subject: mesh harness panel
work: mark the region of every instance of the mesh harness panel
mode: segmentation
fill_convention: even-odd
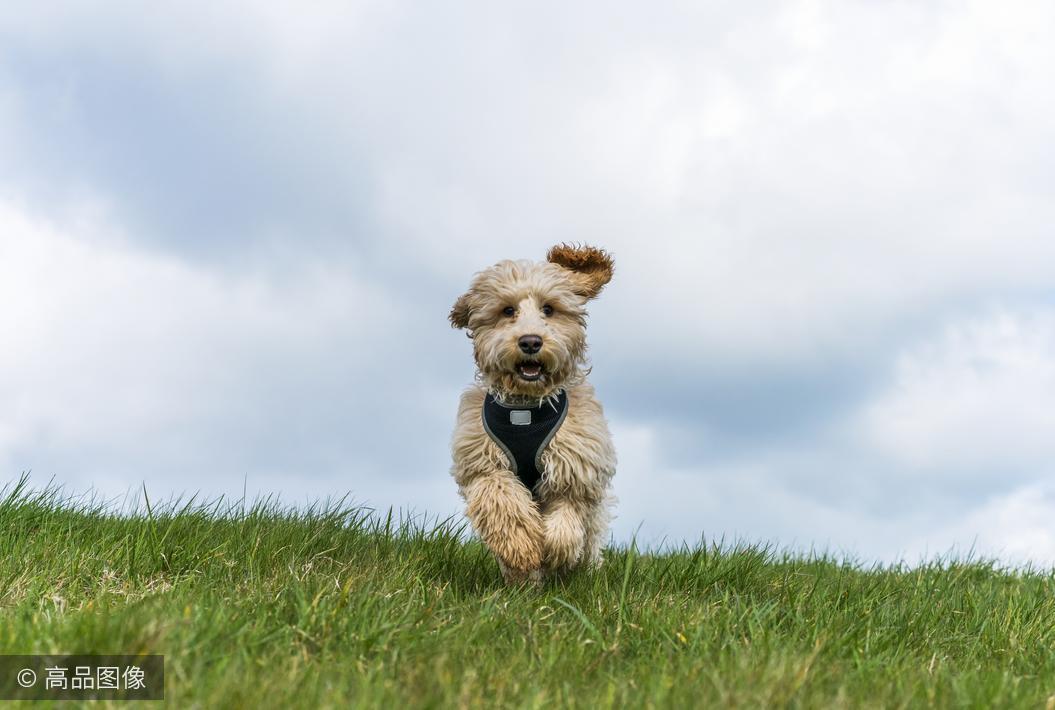
[[[482,410],[483,425],[486,432],[504,452],[509,460],[511,469],[532,494],[542,477],[541,455],[565,419],[568,408],[567,394],[562,391],[556,396],[556,402],[547,399],[539,407],[529,408],[500,404],[490,393],[486,394]]]

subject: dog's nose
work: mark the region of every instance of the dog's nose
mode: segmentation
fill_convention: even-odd
[[[540,351],[544,342],[541,337],[537,335],[524,335],[519,338],[518,343],[520,350],[526,354],[534,354]]]

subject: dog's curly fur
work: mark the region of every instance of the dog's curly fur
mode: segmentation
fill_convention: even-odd
[[[603,250],[584,246],[558,245],[549,250],[546,262],[503,261],[475,275],[468,291],[456,300],[448,318],[454,327],[465,329],[472,340],[478,381],[462,395],[453,440],[453,476],[467,505],[467,515],[473,527],[495,555],[507,582],[539,581],[545,573],[560,573],[582,565],[599,566],[613,502],[609,489],[617,459],[602,409],[586,379],[586,301],[597,296],[613,276],[613,259]],[[534,497],[515,475],[505,454],[483,429],[481,411],[487,391],[503,402],[533,406],[564,389],[570,402],[567,417],[541,456],[542,476]],[[542,364],[541,376],[531,381],[517,370],[526,357],[517,344],[522,335],[542,336],[542,349],[530,358]]]

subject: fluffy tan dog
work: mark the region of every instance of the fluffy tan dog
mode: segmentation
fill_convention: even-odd
[[[586,379],[586,302],[597,296],[613,275],[611,256],[598,248],[558,245],[549,250],[546,263],[503,261],[475,275],[468,292],[458,298],[448,317],[454,327],[466,329],[473,342],[478,382],[462,394],[453,441],[453,476],[466,503],[470,523],[496,557],[507,582],[539,581],[545,572],[563,572],[582,565],[599,566],[610,517],[610,480],[615,473],[616,457],[601,406]]]

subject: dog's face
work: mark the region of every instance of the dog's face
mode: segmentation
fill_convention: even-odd
[[[448,317],[454,327],[467,329],[474,344],[474,355],[479,371],[488,387],[505,396],[545,397],[566,384],[579,372],[586,355],[586,301],[597,296],[613,274],[613,263],[609,255],[601,249],[560,245],[549,250],[547,262],[503,261],[475,276],[468,291],[457,300]]]

